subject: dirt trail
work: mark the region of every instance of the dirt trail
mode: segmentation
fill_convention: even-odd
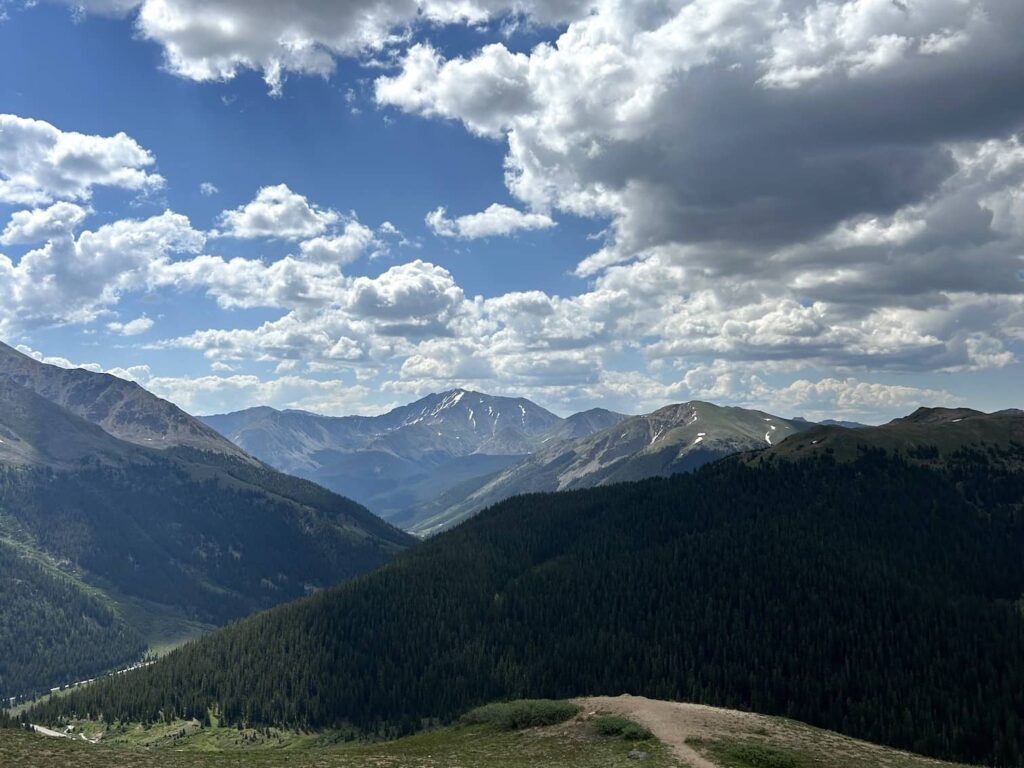
[[[685,741],[689,738],[708,738],[719,732],[726,723],[740,731],[756,725],[756,716],[732,710],[725,710],[699,705],[655,700],[629,695],[614,697],[589,697],[576,700],[586,712],[603,711],[620,715],[636,721],[647,728],[661,741],[668,746],[681,761],[691,768],[721,768],[718,764],[701,755]]]
[[[54,738],[68,738],[67,734],[50,729],[40,725],[32,724],[32,730],[37,733],[44,736]]]

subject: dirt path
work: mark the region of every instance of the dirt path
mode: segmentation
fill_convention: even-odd
[[[588,712],[603,711],[620,715],[636,721],[647,728],[661,741],[668,746],[683,763],[691,768],[720,768],[718,764],[701,755],[685,741],[689,738],[708,738],[720,731],[725,719],[738,730],[751,727],[757,717],[738,711],[717,709],[700,705],[653,700],[631,695],[622,695],[615,697],[591,697],[576,700]]]
[[[32,724],[32,730],[41,735],[53,738],[68,738],[67,734],[50,729],[43,726]]]

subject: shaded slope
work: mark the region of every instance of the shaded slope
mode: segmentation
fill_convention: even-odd
[[[145,439],[142,444],[124,440],[21,384],[0,369],[0,537],[33,563],[43,564],[84,602],[98,598],[105,610],[123,611],[130,630],[139,630],[170,609],[179,622],[221,623],[334,584],[380,565],[415,541],[355,503],[307,481],[282,474],[249,457],[220,437],[192,448],[195,433],[177,429],[196,420],[186,416],[172,425],[169,440]],[[33,663],[4,678],[30,687],[0,692],[11,696],[48,686],[63,670],[76,669],[75,678],[90,676],[109,654],[93,653],[91,662],[71,646],[54,643],[48,616],[69,624],[64,636],[90,638],[96,621],[87,610],[74,617],[43,601],[37,611],[21,611],[24,620],[10,627],[12,642],[34,650]],[[57,394],[110,396],[110,377],[81,370],[74,373],[74,386]],[[66,381],[61,370],[30,361],[36,383]],[[159,417],[167,404],[143,391],[131,401]],[[135,645],[114,640],[106,648],[123,662],[134,659]],[[138,428],[119,420],[119,432],[139,436],[157,427],[160,421],[144,421]],[[11,612],[24,602],[17,592],[0,593],[0,611]],[[94,416],[98,413],[83,399],[77,410]],[[118,420],[126,419],[131,410],[116,408]],[[29,675],[26,669],[50,670]]]
[[[230,627],[146,670],[44,705],[32,717],[49,719],[88,713],[145,719],[161,712],[189,716],[216,705],[225,722],[284,722],[303,726],[354,723],[370,730],[416,728],[424,717],[450,717],[472,705],[503,697],[576,695],[619,691],[783,714],[860,737],[935,755],[1010,765],[1024,765],[1024,619],[1016,603],[1024,590],[1024,475],[1012,468],[1024,455],[1024,444],[952,453],[942,465],[924,466],[872,450],[844,464],[823,453],[802,461],[777,461],[754,467],[733,459],[667,479],[510,499],[361,579]]]

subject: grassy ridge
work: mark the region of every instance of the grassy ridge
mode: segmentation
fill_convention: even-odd
[[[491,723],[468,724],[426,732],[395,741],[371,743],[333,742],[330,734],[302,735],[270,729],[199,728],[194,724],[180,723],[143,730],[135,725],[122,734],[111,734],[113,743],[92,745],[81,740],[48,738],[17,730],[0,730],[0,765],[22,768],[49,768],[65,765],[82,768],[263,768],[365,768],[372,765],[393,768],[448,768],[455,766],[482,768],[623,768],[637,764],[627,756],[636,743],[600,735],[589,720],[571,715],[569,719],[548,727],[526,727],[513,730]],[[647,768],[680,768],[680,763],[659,743],[650,739],[641,745],[650,757],[642,764]],[[511,710],[539,712],[531,706],[512,706]],[[575,711],[575,706],[562,702],[559,711]],[[492,716],[508,707],[498,705]]]

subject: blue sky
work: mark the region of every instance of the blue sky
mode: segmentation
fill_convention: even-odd
[[[1024,328],[1024,107],[998,95],[1021,93],[1020,41],[1001,33],[1021,17],[1013,2],[922,0],[900,12],[863,0],[783,3],[773,11],[745,14],[740,0],[548,2],[357,0],[340,19],[337,4],[104,0],[82,3],[0,4],[0,114],[7,115],[0,144],[0,338],[44,358],[110,370],[202,414],[264,403],[336,413],[371,412],[454,386],[527,396],[560,413],[598,405],[636,412],[695,397],[796,414],[882,420],[923,405],[964,403],[987,410],[1020,406]],[[827,44],[800,37],[808,19],[820,21]],[[942,89],[960,85],[960,103],[943,103]]]

